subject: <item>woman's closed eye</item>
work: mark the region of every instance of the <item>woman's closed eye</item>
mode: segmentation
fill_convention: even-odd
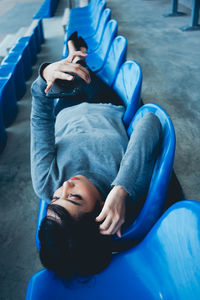
[[[52,199],[51,203],[55,202],[56,200],[60,199],[60,197],[54,196]]]
[[[74,194],[70,193],[68,196],[67,200],[76,205],[80,205],[81,204],[74,201],[72,200],[83,200],[83,199],[80,195],[76,194]],[[54,196],[52,199],[51,203],[55,203],[54,202],[60,199],[60,197]]]
[[[76,194],[71,194],[71,192],[68,196],[69,200],[71,198],[75,198],[81,200],[82,200],[82,197],[80,195]]]

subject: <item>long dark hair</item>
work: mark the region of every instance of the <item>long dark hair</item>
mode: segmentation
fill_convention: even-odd
[[[55,217],[47,216],[42,221],[39,232],[39,237],[41,246],[40,251],[40,258],[43,265],[46,268],[54,271],[56,275],[62,278],[66,278],[71,279],[75,276],[90,276],[103,270],[110,262],[112,257],[111,240],[111,236],[103,235],[99,233],[99,226],[95,219],[95,217],[99,214],[100,208],[97,204],[92,213],[87,213],[77,219],[72,218],[66,209],[58,205],[48,205],[48,210],[51,210],[55,215]]]

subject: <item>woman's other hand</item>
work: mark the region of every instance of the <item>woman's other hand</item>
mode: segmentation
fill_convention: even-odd
[[[77,56],[80,60],[80,58],[84,59],[87,55],[87,54],[80,51],[77,51],[72,54],[71,54],[66,58],[57,62],[48,65],[43,71],[42,75],[46,82],[47,82],[47,86],[45,90],[45,93],[47,93],[54,83],[56,79],[59,79],[71,81],[73,78],[73,76],[66,73],[71,73],[80,77],[87,83],[90,83],[91,80],[90,75],[87,69],[80,65],[75,63]]]
[[[108,195],[102,210],[98,217],[96,219],[97,222],[104,222],[99,226],[100,232],[101,234],[110,235],[112,235],[116,233],[120,238],[121,236],[121,227],[122,225],[125,221],[125,201],[126,197],[128,194],[124,189],[123,187],[119,186],[114,186],[113,188]]]

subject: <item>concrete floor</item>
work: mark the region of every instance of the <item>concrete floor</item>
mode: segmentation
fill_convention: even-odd
[[[177,140],[176,154],[174,167],[187,199],[200,200],[200,186],[199,182],[200,166],[200,98],[199,94],[200,80],[200,63],[199,56],[200,32],[182,32],[178,28],[190,23],[190,15],[179,18],[163,18],[162,14],[169,12],[171,3],[167,0],[129,0],[125,1],[115,0],[107,1],[107,7],[111,8],[113,17],[118,21],[119,27],[118,34],[124,35],[128,41],[128,50],[127,59],[134,59],[141,65],[143,72],[143,82],[142,97],[144,102],[155,102],[162,106],[172,118],[175,128]],[[63,33],[61,25],[63,11],[67,1],[61,0],[54,18],[44,20],[44,28],[46,41],[43,45],[36,64],[33,69],[33,75],[27,83],[27,94],[18,102],[19,113],[14,123],[8,130],[8,140],[6,148],[0,157],[0,196],[1,200],[0,219],[1,230],[0,235],[0,300],[24,299],[29,278],[37,271],[42,269],[34,243],[34,239],[39,201],[33,192],[30,175],[29,148],[30,137],[29,130],[29,122],[31,105],[30,88],[32,81],[36,78],[38,66],[44,61],[54,61],[61,58],[63,43]],[[188,12],[185,8],[180,8]]]

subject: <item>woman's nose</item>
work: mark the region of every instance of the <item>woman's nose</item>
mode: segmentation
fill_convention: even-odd
[[[70,192],[71,193],[72,191],[73,186],[74,188],[74,184],[73,182],[68,180],[69,181],[65,181],[63,185],[62,196],[62,198],[67,198]]]

